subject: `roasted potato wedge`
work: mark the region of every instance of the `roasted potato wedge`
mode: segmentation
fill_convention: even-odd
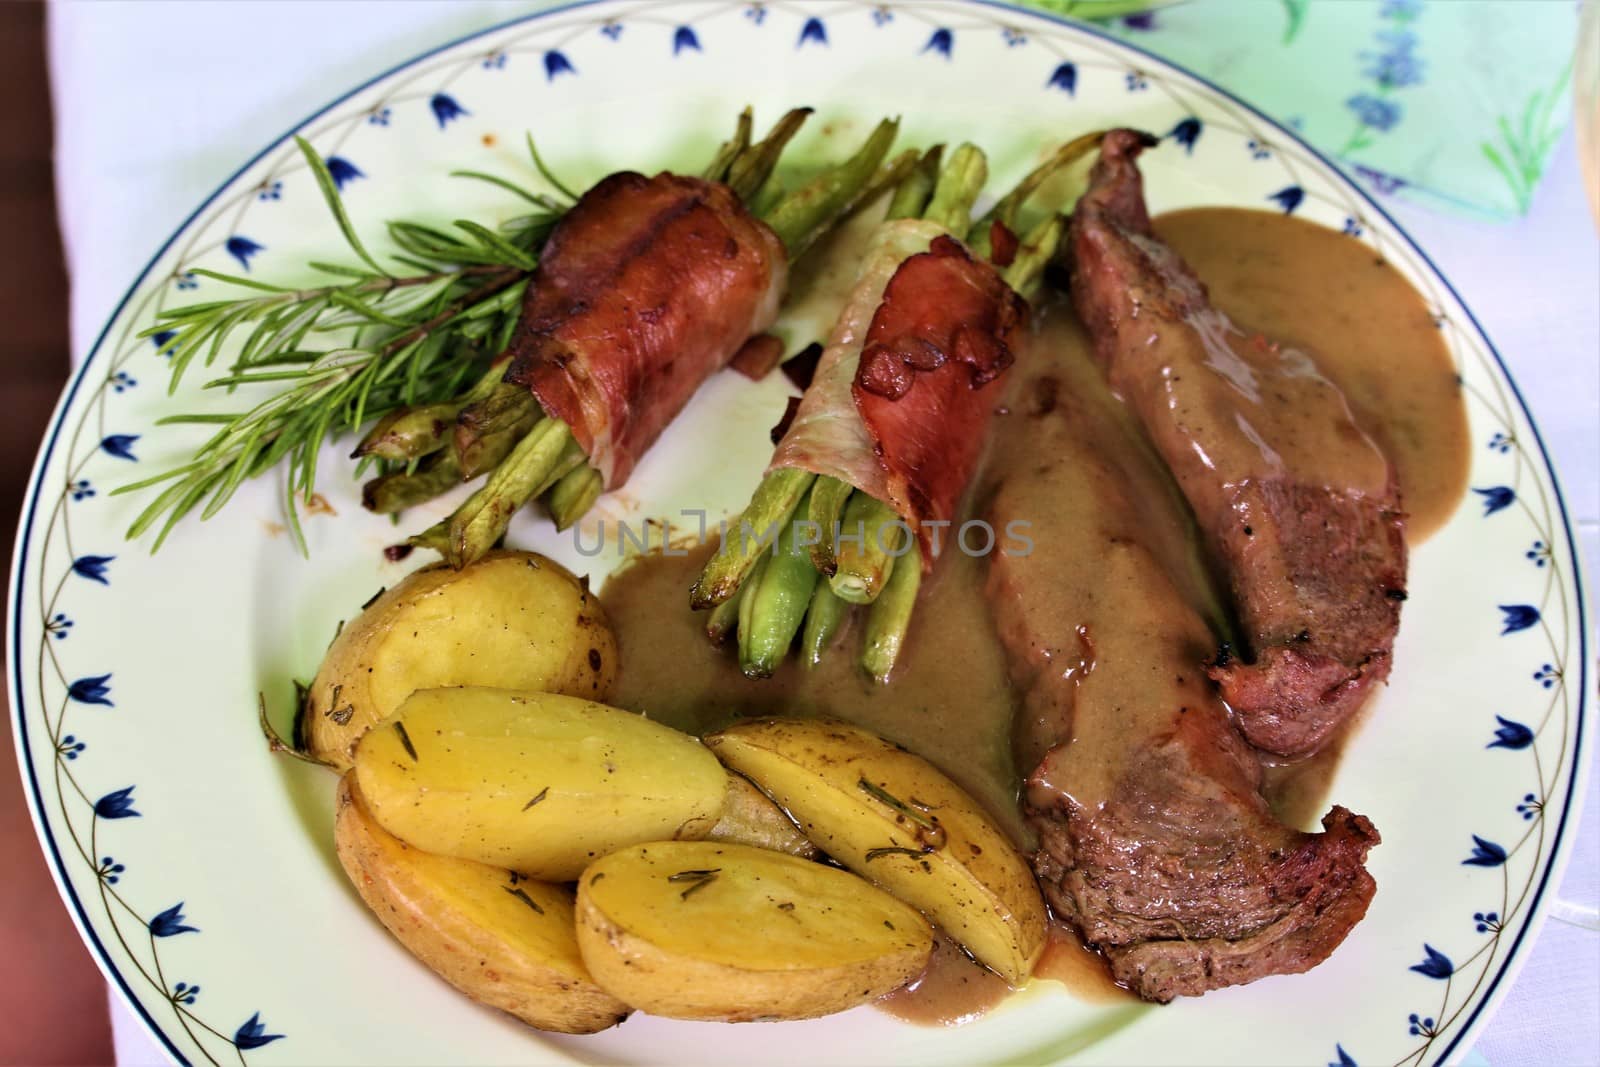
[[[845,871],[752,846],[703,841],[644,844],[617,851],[590,866],[578,881],[578,943],[591,975],[614,996],[651,1014],[684,1019],[739,1021],[803,1019],[845,1010],[897,989],[922,972],[934,945],[931,927],[915,910]]]
[[[1014,986],[1026,980],[1046,944],[1046,910],[1029,866],[977,802],[928,762],[866,731],[839,722],[772,719],[740,723],[706,739],[707,745],[730,767],[749,778],[799,821],[802,831],[828,855],[922,911],[979,960]]]
[[[710,840],[749,845],[811,859],[820,854],[815,845],[801,833],[793,819],[755,786],[739,774],[730,774],[727,793],[718,820],[705,837]]]
[[[598,1032],[624,1020],[631,1009],[595,985],[581,958],[576,938],[573,895],[568,889],[523,879],[507,870],[472,862],[430,855],[405,844],[378,825],[364,803],[354,773],[347,773],[339,784],[335,830],[336,853],[359,894],[384,925],[414,956],[472,999],[507,1012],[538,1029],[577,1034]]]
[[[476,685],[555,692],[604,701],[614,681],[618,663],[617,645],[599,602],[578,579],[555,562],[532,553],[499,551],[458,572],[443,563],[422,568],[381,594],[343,627],[327,652],[302,708],[301,739],[309,754],[342,770],[349,768],[354,744],[371,726],[389,716],[415,690],[445,686]]]
[[[591,861],[618,848],[645,841],[704,837],[714,825],[723,806],[729,775],[697,739],[626,711],[561,695],[467,687],[423,690],[408,698],[394,715],[362,737],[355,751],[355,773],[374,816],[384,828],[408,843],[432,853],[491,864],[550,882],[572,881]]]

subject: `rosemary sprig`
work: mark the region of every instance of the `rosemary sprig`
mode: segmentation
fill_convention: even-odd
[[[505,349],[520,312],[522,293],[546,236],[571,203],[528,190],[500,178],[467,171],[461,175],[514,191],[537,211],[510,221],[498,232],[471,220],[459,220],[449,229],[412,222],[390,222],[386,232],[400,253],[391,257],[401,270],[387,271],[362,240],[323,161],[305,140],[295,140],[357,265],[310,263],[310,269],[335,279],[324,285],[295,288],[199,268],[193,273],[249,290],[248,295],[163,310],[145,336],[165,335],[160,351],[172,357],[171,391],[193,364],[212,366],[231,342],[240,341],[228,372],[206,385],[232,393],[243,386],[272,385],[274,394],[237,413],[169,416],[159,424],[213,424],[219,428],[186,464],[115,491],[119,493],[166,485],[128,530],[134,539],[164,519],[152,549],[159,547],[175,524],[198,507],[206,519],[221,509],[243,482],[288,459],[285,489],[289,525],[298,548],[307,551],[295,503],[314,494],[316,459],[327,438],[404,407],[453,400],[484,374],[493,355]],[[532,148],[535,168],[560,189]]]

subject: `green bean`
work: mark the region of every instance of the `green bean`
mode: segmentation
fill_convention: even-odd
[[[447,554],[449,546],[449,519],[447,518],[419,533],[408,537],[405,543],[413,547],[436,551],[442,556]]]
[[[453,451],[447,449],[434,454],[413,472],[398,472],[371,479],[363,487],[363,507],[377,514],[394,514],[440,496],[461,483],[459,469]]]
[[[500,383],[505,369],[501,362],[491,365],[471,388],[456,399],[422,406],[397,409],[378,421],[353,452],[351,458],[374,457],[390,461],[403,462],[418,459],[442,448],[451,441],[450,434],[463,408],[488,397]]]
[[[991,252],[990,237],[992,223],[998,221],[1015,231],[1022,207],[1044,183],[1054,175],[1093,152],[1101,142],[1105,131],[1096,131],[1076,138],[1062,145],[1043,162],[1032,170],[982,217],[972,225],[967,242],[981,258],[988,258]]]
[[[756,591],[759,586],[763,574],[770,561],[770,556],[763,553],[754,563],[750,573],[736,597],[738,604],[736,630],[739,655],[742,663],[745,656],[747,637],[751,630],[751,622],[756,599]]]
[[[763,140],[738,153],[728,166],[726,182],[741,201],[748,202],[768,179],[786,147],[812,113],[812,108],[791,109],[775,124]]]
[[[561,461],[571,437],[569,428],[559,419],[544,419],[519,442],[476,494],[451,517],[447,559],[458,569],[480,558],[500,540],[515,513],[529,501],[548,480],[552,471]]]
[[[1044,274],[1045,269],[1054,257],[1067,225],[1065,217],[1053,214],[1034,227],[1019,246],[1013,262],[1003,271],[1005,282],[1025,298],[1031,299]]]
[[[829,476],[819,476],[814,484],[808,506],[808,519],[817,525],[819,532],[819,541],[809,549],[814,568],[822,575],[830,577],[836,572],[837,567],[835,538],[839,532],[845,506],[854,489],[847,483]]]
[[[896,567],[896,555],[905,531],[899,515],[887,505],[866,493],[858,491],[851,495],[845,508],[836,550],[837,569],[829,581],[834,595],[854,604],[869,604],[878,597]]]
[[[407,543],[416,547],[434,549],[447,558],[451,557],[451,526],[458,516],[472,516],[480,514],[491,498],[490,491],[491,480],[470,496],[453,514],[419,534],[409,537]],[[553,487],[555,483],[584,461],[584,455],[575,441],[569,440],[555,464],[535,487],[528,499],[538,497]]]
[[[592,506],[603,491],[603,480],[599,472],[585,465],[580,465],[564,475],[551,487],[546,502],[546,506],[558,530],[564,531],[578,521]]]
[[[887,220],[920,218],[927,207],[937,181],[944,145],[934,146],[921,155],[915,167],[896,188],[887,213]]]
[[[580,468],[586,466],[587,458],[582,448],[575,439],[569,439],[557,461],[547,473],[544,479],[534,491],[533,498],[545,497],[548,501],[548,496],[559,482]]]
[[[470,480],[498,466],[543,414],[537,402],[526,387],[506,383],[497,386],[488,396],[463,408],[455,421],[454,446],[463,480]]]
[[[753,129],[753,110],[748,105],[740,114],[733,138],[721,145],[703,174],[704,179],[711,181],[723,181],[727,176],[729,168],[735,159],[750,146]]]
[[[398,409],[381,418],[364,437],[351,454],[351,458],[373,457],[392,462],[409,462],[429,455],[449,445],[460,405],[454,402],[443,402],[419,407]]]
[[[747,205],[752,214],[759,218],[764,218],[787,194],[787,190],[780,178],[775,173],[754,195]]]
[[[894,568],[883,591],[868,612],[861,662],[867,673],[878,683],[887,683],[902,652],[920,584],[922,573],[920,557],[913,551]]]
[[[721,547],[708,561],[691,593],[691,605],[696,609],[710,608],[727,600],[737,591],[761,553],[788,520],[815,477],[811,472],[794,469],[781,469],[767,472],[740,518],[731,525]]]
[[[504,383],[504,376],[507,369],[508,359],[502,354],[493,360],[480,378],[460,399],[467,404],[486,398]]]
[[[806,616],[801,640],[802,662],[808,667],[818,666],[826,652],[835,641],[840,630],[848,618],[853,606],[835,595],[827,582],[818,580]]]
[[[766,562],[758,581],[752,582],[744,596],[753,600],[747,619],[741,608],[739,643],[741,668],[746,677],[765,678],[771,676],[787,654],[806,615],[818,577],[805,546],[799,543],[800,521],[787,523],[780,534],[774,553]]]
[[[708,615],[705,629],[707,637],[713,645],[719,645],[725,642],[736,626],[743,597],[735,596],[715,606]]]
[[[881,121],[858,151],[846,161],[826,170],[811,181],[785,196],[764,219],[782,241],[792,258],[798,257],[851,206],[856,203],[862,190],[873,184],[874,177],[898,133],[898,119]]]
[[[895,189],[912,173],[921,157],[921,153],[915,149],[907,149],[882,165],[867,184],[863,185],[855,195],[847,201],[835,217],[834,223],[849,217],[859,210]]]
[[[982,151],[970,143],[963,143],[954,152],[941,171],[930,201],[923,213],[923,219],[937,223],[954,234],[966,234],[970,224],[970,212],[987,178],[987,161]]]

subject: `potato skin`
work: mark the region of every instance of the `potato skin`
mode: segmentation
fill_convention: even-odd
[[[1016,987],[1027,979],[1044,948],[1048,916],[1030,868],[1005,835],[969,795],[924,759],[852,725],[833,721],[768,719],[743,722],[705,739],[723,763],[749,778],[798,820],[804,834],[833,859],[918,908],[989,968]]]
[[[498,550],[459,572],[442,563],[421,568],[376,598],[342,628],[325,655],[302,710],[302,737],[308,753],[342,770],[349,769],[354,742],[373,725],[389,716],[412,691],[443,686],[477,685],[556,692],[604,701],[612,688],[618,667],[617,644],[599,601],[578,578],[553,561],[533,553]]]
[[[703,841],[645,844],[618,851],[596,862],[580,877],[577,902],[578,942],[586,964],[600,986],[641,1010],[670,1018],[737,1022],[806,1019],[845,1010],[898,989],[923,971],[934,946],[932,928],[915,910],[847,872],[777,852],[743,845]]]
[[[717,821],[705,838],[711,840],[742,844],[782,852],[805,859],[817,859],[820,850],[802,834],[799,828],[786,812],[741,775],[730,773],[726,797]]]
[[[406,700],[392,717],[363,736],[356,747],[355,772],[374,818],[389,832],[421,850],[515,870],[539,881],[573,881],[591,861],[613,850],[644,841],[704,837],[714,825],[724,802],[729,775],[699,740],[627,711],[557,694],[465,687],[419,691]]]
[[[340,861],[361,897],[387,929],[419,960],[473,1000],[507,1012],[541,1030],[578,1034],[594,1033],[624,1021],[631,1009],[595,985],[583,963],[575,937],[573,894],[567,889],[518,878],[508,871],[466,861],[433,856],[410,847],[382,829],[367,810],[353,774],[346,773],[339,785],[334,839]]]

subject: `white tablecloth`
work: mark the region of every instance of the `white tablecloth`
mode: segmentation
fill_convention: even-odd
[[[59,205],[71,277],[74,358],[80,360],[132,277],[175,226],[244,159],[343,90],[431,46],[543,5],[478,2],[169,4],[52,4],[50,52],[56,111]],[[1563,475],[1569,505],[1580,524],[1589,575],[1600,575],[1600,245],[1585,206],[1571,136],[1562,145],[1528,219],[1497,226],[1400,206],[1395,212],[1472,306],[1516,375]],[[1600,1063],[1600,935],[1559,917],[1592,922],[1600,892],[1599,775],[1592,775],[1580,842],[1561,890],[1564,902],[1539,937],[1523,974],[1474,1051],[1496,1066]],[[165,1062],[127,1011],[112,1006],[119,1064]]]

